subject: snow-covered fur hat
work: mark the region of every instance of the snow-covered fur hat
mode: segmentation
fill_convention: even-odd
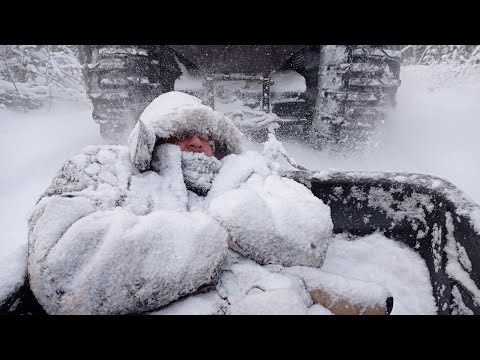
[[[242,134],[228,117],[203,104],[199,98],[177,91],[172,91],[159,96],[148,105],[141,115],[139,120],[130,135],[129,140],[130,153],[133,164],[141,171],[149,170],[153,149],[157,140],[165,140],[169,138],[196,133],[208,135],[210,139],[214,141],[215,156],[220,157],[234,153],[238,155],[241,151],[241,142]]]

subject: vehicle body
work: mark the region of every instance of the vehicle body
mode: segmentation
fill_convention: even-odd
[[[312,141],[319,146],[330,144],[344,150],[360,150],[376,141],[377,130],[395,106],[400,73],[401,53],[397,46],[287,45],[94,45],[80,47],[80,58],[85,70],[84,74],[89,96],[93,104],[93,118],[99,123],[102,136],[112,140],[124,140],[147,104],[161,93],[176,90],[183,91],[199,97],[208,105],[229,115],[238,127],[248,134],[262,133],[273,122],[278,123],[281,131],[297,131],[305,140]]]

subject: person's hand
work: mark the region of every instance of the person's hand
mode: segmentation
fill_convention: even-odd
[[[228,234],[228,247],[233,251],[245,257],[247,257],[247,256],[236,243],[235,237],[234,236],[230,231],[226,230]]]
[[[319,304],[337,315],[386,315],[390,314],[393,308],[393,298],[390,291],[382,285],[375,282],[357,279],[325,271],[319,268],[307,268],[291,267],[283,269],[285,273],[300,277],[304,282],[312,300],[315,304]]]
[[[310,295],[314,303],[321,305],[336,315],[388,315],[391,313],[393,306],[393,298],[391,296],[371,304],[360,304],[351,302],[347,298],[332,294],[323,289],[320,288],[310,291]]]

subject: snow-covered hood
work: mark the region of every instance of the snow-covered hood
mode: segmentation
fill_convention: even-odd
[[[146,107],[129,137],[129,145],[132,162],[141,172],[149,169],[154,146],[157,139],[167,139],[173,136],[195,133],[206,134],[215,142],[215,155],[219,157],[231,154],[239,154],[241,150],[241,139],[243,135],[236,127],[230,119],[223,114],[214,110],[210,107],[203,105],[200,99],[182,92],[172,91],[159,96]]]

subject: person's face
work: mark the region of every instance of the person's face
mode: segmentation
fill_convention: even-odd
[[[209,139],[207,135],[193,135],[188,137],[180,138],[175,138],[169,139],[168,143],[174,144],[179,146],[182,151],[191,152],[196,152],[203,153],[208,156],[213,156],[213,149],[209,143]]]

